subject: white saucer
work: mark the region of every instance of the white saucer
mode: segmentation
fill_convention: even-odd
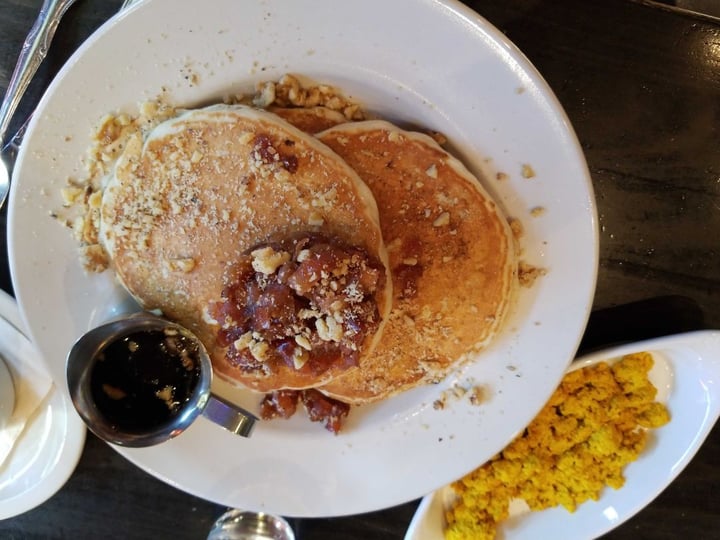
[[[2,357],[0,357],[0,429],[2,429],[12,414],[15,401],[15,395],[12,377],[6,364]]]
[[[49,395],[29,423],[12,453],[0,468],[0,520],[21,514],[43,503],[61,488],[75,469],[84,445],[86,429],[67,397],[56,388],[52,388]],[[23,326],[16,303],[12,297],[0,290],[0,353],[5,359],[11,372],[21,363],[30,362],[39,369],[45,369],[39,354],[20,330]]]

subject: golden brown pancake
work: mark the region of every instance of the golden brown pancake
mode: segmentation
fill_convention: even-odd
[[[256,247],[274,245],[314,234],[363,251],[385,271],[387,257],[380,231],[378,213],[371,193],[352,168],[323,144],[270,113],[239,105],[210,107],[186,112],[157,126],[143,142],[138,138],[129,142],[102,196],[100,235],[120,282],[146,309],[159,309],[167,316],[194,331],[208,347],[216,375],[258,391],[314,386],[330,380],[348,366],[335,365],[323,372],[281,362],[241,368],[226,355],[230,347],[217,343],[218,331],[231,323],[207,317],[208,307],[221,300],[233,277],[238,260],[248,260]],[[372,292],[380,320],[384,320],[390,308],[390,278]],[[381,333],[379,329],[364,341],[359,352],[361,357],[371,351]],[[264,252],[262,266],[274,255]]]
[[[341,125],[318,134],[318,138],[342,156],[369,186],[378,204],[382,231],[388,251],[393,282],[393,307],[381,340],[373,355],[363,359],[359,367],[338,377],[319,390],[348,403],[363,403],[378,400],[423,383],[436,382],[470,355],[485,346],[498,331],[512,298],[517,281],[514,242],[508,223],[498,207],[474,176],[457,160],[426,135],[404,131],[384,121],[366,121]]]
[[[315,134],[340,124],[346,123],[347,119],[341,112],[317,105],[316,107],[306,108],[276,107],[270,107],[269,110],[303,131],[310,134]]]

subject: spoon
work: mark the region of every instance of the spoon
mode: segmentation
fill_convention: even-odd
[[[44,0],[39,15],[24,42],[14,71],[10,80],[0,108],[0,146],[3,150],[0,160],[0,208],[4,202],[9,191],[10,177],[10,172],[14,159],[5,157],[5,138],[12,117],[38,67],[47,55],[50,43],[60,20],[66,11],[76,0]]]

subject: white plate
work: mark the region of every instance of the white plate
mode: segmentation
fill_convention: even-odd
[[[589,312],[597,270],[597,219],[588,171],[574,133],[553,94],[528,61],[501,33],[460,3],[425,0],[369,0],[353,3],[322,0],[209,1],[204,3],[148,0],[103,27],[76,53],[54,81],[33,118],[15,169],[10,202],[9,239],[12,273],[19,302],[31,332],[59,382],[64,380],[64,355],[76,338],[108,315],[122,298],[109,274],[87,276],[81,268],[70,233],[47,217],[60,204],[59,191],[69,175],[79,175],[92,124],[109,110],[135,110],[137,102],[165,91],[174,103],[188,105],[210,102],[232,92],[251,91],[257,81],[277,78],[288,70],[338,85],[369,108],[395,120],[415,123],[444,132],[470,168],[486,178],[485,184],[509,214],[524,221],[523,257],[549,271],[532,289],[524,289],[508,329],[477,365],[456,377],[461,384],[472,377],[485,387],[487,400],[481,408],[459,399],[440,412],[431,403],[455,380],[408,393],[379,405],[355,410],[344,434],[334,437],[299,414],[292,420],[261,424],[250,441],[236,438],[201,419],[184,435],[158,448],[119,451],[145,470],[179,488],[224,505],[296,516],[327,516],[363,512],[398,504],[434,490],[498,451],[535,415],[554,389],[575,352]],[[259,400],[255,395],[220,387],[219,391],[253,408]],[[521,176],[522,164],[529,164],[537,174],[530,180]],[[547,210],[541,217],[530,218],[530,209],[540,206]],[[497,172],[508,173],[509,179],[496,181]]]
[[[511,513],[511,517],[500,529],[505,540],[528,540],[540,538],[552,538],[556,540],[576,540],[580,538],[596,538],[616,527],[637,513],[662,492],[689,463],[705,440],[720,415],[720,331],[699,331],[629,344],[584,356],[573,365],[572,370],[605,360],[611,361],[629,353],[648,351],[652,353],[656,363],[649,376],[658,389],[657,400],[666,404],[672,420],[663,427],[651,430],[647,447],[637,460],[625,468],[626,483],[619,491],[606,487],[598,501],[589,501],[580,505],[573,514],[561,507],[533,513]],[[407,532],[404,540],[443,540],[444,503],[452,494],[450,488],[443,488],[424,498],[419,506]]]
[[[54,387],[35,415],[29,422],[8,459],[0,468],[0,520],[12,517],[25,512],[43,503],[63,486],[74,470],[81,455],[85,439],[85,426],[77,415],[70,401],[63,392]],[[20,363],[31,363],[39,369],[45,369],[44,365],[36,350],[21,332],[22,323],[16,302],[4,292],[0,290],[0,351],[7,360],[11,368]]]

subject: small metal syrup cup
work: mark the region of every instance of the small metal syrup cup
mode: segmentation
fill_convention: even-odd
[[[78,339],[67,356],[66,367],[67,384],[73,404],[84,422],[93,433],[107,442],[128,447],[144,447],[158,444],[177,436],[190,426],[197,417],[202,415],[231,432],[244,437],[250,437],[257,419],[253,414],[211,393],[212,365],[206,349],[197,337],[184,327],[149,312],[140,312],[105,323],[91,330]],[[137,332],[170,330],[192,340],[199,346],[200,375],[193,392],[187,402],[183,404],[179,412],[166,423],[160,424],[146,430],[123,430],[107,419],[97,407],[91,391],[91,375],[100,353],[110,344]]]

